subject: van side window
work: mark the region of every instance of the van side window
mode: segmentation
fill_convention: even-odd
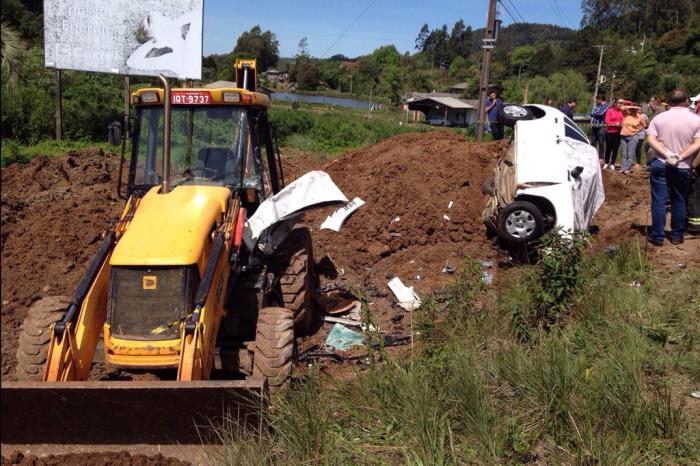
[[[565,136],[586,144],[590,144],[588,140],[581,130],[577,127],[573,121],[567,117],[565,117]]]

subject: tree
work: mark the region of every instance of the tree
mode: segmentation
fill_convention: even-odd
[[[425,51],[425,43],[430,33],[429,27],[427,23],[422,26],[422,27],[415,41],[415,49],[419,51]]]
[[[19,70],[20,66],[20,62],[25,50],[25,46],[17,29],[6,22],[2,22],[0,29],[1,37],[0,41],[1,69],[2,84],[13,88],[16,86],[20,76]]]
[[[307,37],[302,37],[299,42],[298,45],[298,51],[297,56],[300,57],[309,57],[308,45],[308,41]]]
[[[257,24],[250,31],[244,32],[238,39],[233,54],[239,57],[256,58],[259,70],[264,71],[271,67],[276,65],[279,59],[279,42],[274,34],[270,30],[263,32]]]
[[[401,58],[400,54],[397,50],[394,45],[387,45],[379,47],[372,52],[372,57],[380,68],[389,65],[394,66],[398,66],[400,62]]]

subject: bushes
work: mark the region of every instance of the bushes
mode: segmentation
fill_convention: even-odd
[[[375,143],[383,139],[401,133],[426,129],[404,126],[400,125],[396,122],[379,119],[367,120],[364,114],[359,114],[349,110],[328,110],[321,112],[297,109],[273,108],[269,111],[270,120],[274,126],[279,143],[283,146],[290,146],[305,150],[330,154],[336,154],[347,149]]]

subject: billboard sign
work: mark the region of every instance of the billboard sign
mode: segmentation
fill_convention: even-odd
[[[186,79],[201,79],[203,4],[203,0],[44,0],[44,36],[45,66],[51,68],[113,73],[127,75],[165,76]]]

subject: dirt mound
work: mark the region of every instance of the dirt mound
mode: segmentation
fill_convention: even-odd
[[[93,466],[187,466],[191,463],[172,458],[165,457],[159,454],[148,456],[139,454],[133,455],[125,451],[120,452],[103,452],[77,453],[61,455],[49,455],[45,457],[40,457],[33,455],[25,455],[19,452],[12,453],[9,457],[2,457],[2,466],[18,465],[21,466],[72,466],[76,465]]]
[[[99,243],[101,232],[105,231],[111,222],[117,219],[122,207],[115,191],[119,157],[113,154],[105,154],[99,149],[87,149],[52,158],[37,157],[27,164],[14,164],[2,170],[2,195],[0,203],[2,274],[2,379],[10,378],[15,364],[15,353],[19,327],[30,304],[46,295],[70,295],[84,272]]]
[[[331,258],[339,274],[338,278],[365,291],[368,295],[376,321],[386,330],[393,328],[400,333],[402,326],[389,322],[395,313],[404,311],[390,308],[392,299],[386,284],[394,275],[421,293],[430,293],[449,284],[453,277],[441,271],[446,264],[456,268],[468,256],[483,259],[493,258],[497,255],[489,246],[481,219],[484,201],[480,186],[483,180],[491,174],[497,158],[508,142],[484,143],[468,142],[454,132],[445,130],[425,133],[409,133],[387,139],[375,145],[347,152],[324,167],[348,198],[360,197],[367,203],[352,215],[339,232],[317,229],[329,210],[309,214],[307,221],[314,229],[314,244],[317,260],[324,254]]]

